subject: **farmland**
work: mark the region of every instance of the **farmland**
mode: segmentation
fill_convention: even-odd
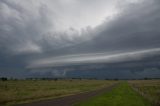
[[[60,80],[56,81],[52,80],[34,80],[36,81],[30,80],[20,80],[14,81],[10,80],[12,81],[0,81],[0,104],[3,105],[9,105],[23,103],[32,102],[34,101],[48,99],[60,97],[68,95],[76,94],[77,93],[91,91],[97,89],[98,89],[109,86],[117,82],[115,81],[97,80]]]
[[[87,80],[83,79],[81,80],[77,79],[71,80],[18,80],[0,81],[0,106],[9,105],[28,103],[27,106],[30,106],[30,102],[31,104],[43,104],[48,103],[47,100],[50,99],[49,102],[55,103],[57,100],[64,104],[61,106],[65,106],[65,102],[68,100],[71,100],[70,104],[74,106],[117,106],[121,105],[126,106],[159,106],[160,96],[160,80],[134,80],[124,81],[102,80]],[[84,100],[79,99],[84,97]],[[82,92],[86,92],[87,93],[82,93]],[[63,97],[64,98],[59,98],[59,97]],[[53,104],[49,103],[50,105],[53,106],[51,105]],[[38,101],[36,102],[34,103],[34,101]],[[75,99],[75,102],[71,102],[74,101]],[[95,96],[90,96],[93,95]],[[40,105],[35,105],[38,106]]]
[[[134,89],[145,98],[150,101],[153,105],[155,105],[159,106],[160,104],[160,80],[133,80],[135,81],[131,80],[133,81],[127,81],[130,83],[133,88]]]

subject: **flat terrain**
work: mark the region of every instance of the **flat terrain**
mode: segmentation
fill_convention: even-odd
[[[114,88],[114,89],[109,92],[107,92],[101,95],[97,96],[94,97],[87,101],[75,104],[74,106],[151,106],[151,104],[140,95],[136,92],[129,86],[127,82],[122,82],[124,83],[118,84],[120,85]]]
[[[140,94],[145,98],[150,101],[153,105],[158,106],[160,106],[160,80],[131,80],[133,81],[128,81],[135,90],[136,91]]]
[[[11,105],[26,106],[160,106],[160,80],[138,80],[122,81],[118,81],[96,80],[60,80],[56,81],[52,80],[34,80],[36,81],[30,80],[23,80],[19,81],[6,81],[0,82],[0,106]]]
[[[30,102],[43,100],[46,99],[51,99],[61,97],[68,95],[79,94],[77,93],[92,91],[98,89],[99,89],[113,85],[116,81],[97,80],[67,80],[49,81],[37,80],[33,81],[31,80],[21,80],[19,81],[0,81],[0,105],[4,106],[5,105],[10,105],[22,103],[26,103]]]
[[[120,83],[117,83],[110,86],[107,86],[107,87],[92,91],[88,92],[81,93],[73,95],[62,97],[54,99],[39,101],[31,103],[29,103],[18,105],[16,106],[73,106],[71,105],[78,103],[76,102],[80,102],[85,101],[95,96],[102,94],[106,92],[109,92],[119,84]]]

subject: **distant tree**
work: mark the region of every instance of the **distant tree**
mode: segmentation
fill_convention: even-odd
[[[1,77],[3,78],[0,78],[0,80],[5,81],[9,80],[5,77]]]
[[[41,80],[48,80],[45,78],[41,78]]]
[[[120,79],[116,78],[114,80],[116,81]]]
[[[54,81],[57,81],[58,79],[59,78],[54,78]]]
[[[149,80],[149,78],[145,77],[144,80]]]

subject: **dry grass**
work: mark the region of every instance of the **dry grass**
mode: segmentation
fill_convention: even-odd
[[[67,80],[49,81],[32,81],[23,80],[19,81],[8,81],[0,82],[0,104],[6,105],[10,104],[14,104],[27,102],[49,98],[54,98],[67,95],[93,90],[107,86],[109,86],[116,82],[115,81],[97,80]]]
[[[160,106],[160,80],[136,80],[134,81],[129,81],[129,82],[133,87],[135,90],[136,90],[142,95],[149,100],[155,105]]]

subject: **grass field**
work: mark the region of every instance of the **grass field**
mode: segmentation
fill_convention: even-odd
[[[60,80],[56,81],[52,80],[19,80],[15,81],[12,80],[8,81],[0,81],[0,106],[8,105],[12,105],[21,103],[25,103],[35,101],[55,98],[63,96],[75,94],[77,93],[90,91],[103,88],[104,87],[108,87],[118,82],[118,81],[97,80]],[[114,88],[110,91],[105,93],[91,98],[87,101],[75,104],[74,106],[152,106],[150,105],[156,106],[160,106],[159,102],[160,100],[160,80],[130,80],[132,81],[128,81],[128,83],[123,81],[119,81],[119,85]]]
[[[94,97],[87,101],[82,103],[76,104],[73,106],[151,106],[151,104],[140,95],[136,92],[125,82],[124,82],[120,84],[110,92],[107,92],[104,94]]]
[[[132,80],[134,81],[129,81],[129,82],[137,92],[138,92],[147,99],[152,102],[153,105],[160,106],[160,80]]]
[[[114,84],[116,81],[97,80],[65,80],[51,81],[35,80],[37,81],[27,80],[21,80],[19,81],[0,81],[0,105],[10,105],[20,103],[30,102],[32,101],[46,99],[50,98],[54,98],[67,95],[73,94],[81,92],[89,91],[97,89]]]

